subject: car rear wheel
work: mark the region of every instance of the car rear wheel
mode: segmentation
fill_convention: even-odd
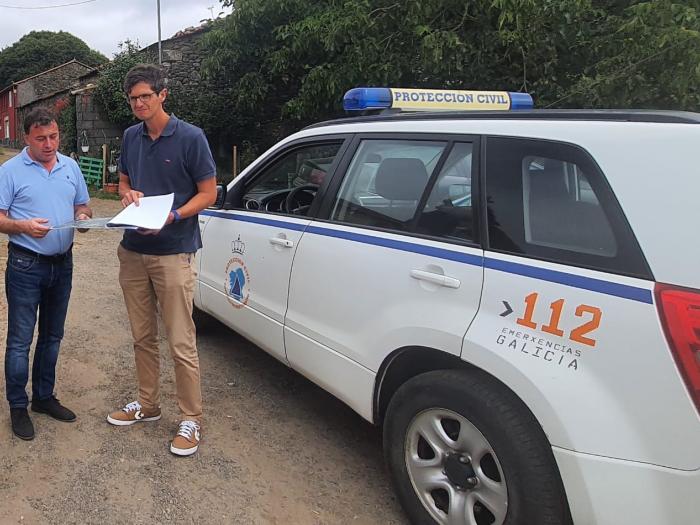
[[[192,316],[196,329],[198,333],[206,333],[210,327],[216,321],[210,315],[201,310],[195,306],[193,306]]]
[[[421,374],[402,385],[389,402],[384,423],[384,449],[387,462],[402,505],[413,523],[424,524],[434,523],[455,525],[566,524],[571,522],[563,486],[548,442],[541,428],[525,405],[508,389],[483,372],[476,370],[446,370]]]

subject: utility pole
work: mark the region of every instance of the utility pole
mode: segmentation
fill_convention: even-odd
[[[214,16],[213,12],[214,6],[210,6],[206,9],[210,10],[210,19],[213,20],[214,20]]]
[[[157,10],[158,32],[158,55],[159,65],[162,65],[162,54],[161,31],[161,25],[160,4],[160,0],[157,0]]]

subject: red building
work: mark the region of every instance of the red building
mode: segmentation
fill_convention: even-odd
[[[0,140],[4,143],[13,142],[17,140],[16,133],[16,85],[14,83],[0,91]]]

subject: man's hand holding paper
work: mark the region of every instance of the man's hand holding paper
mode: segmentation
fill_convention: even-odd
[[[123,194],[121,201],[122,205],[126,208],[133,203],[137,206],[139,206],[139,201],[144,195],[143,193],[137,190],[129,190]]]
[[[109,222],[107,226],[112,227],[130,226],[138,228],[140,230],[151,230],[160,231],[167,221],[173,204],[174,194],[170,193],[171,194],[146,197],[143,196],[137,197]],[[131,190],[127,195],[134,193],[141,193]],[[122,202],[127,199],[126,195]]]
[[[132,190],[128,194],[140,194],[140,196],[132,195],[129,204],[118,214],[112,218],[97,218],[82,220],[77,220],[61,225],[55,226],[51,229],[72,228],[85,229],[96,228],[119,229],[137,229],[141,232],[158,233],[169,220],[173,202],[174,194],[145,197],[138,192]],[[121,201],[124,203],[126,197]]]

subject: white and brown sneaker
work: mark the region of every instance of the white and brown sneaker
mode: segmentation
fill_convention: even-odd
[[[107,416],[107,420],[110,424],[120,426],[127,426],[139,422],[155,421],[161,419],[161,413],[159,409],[152,412],[144,411],[138,401],[129,403],[121,409],[112,413]]]
[[[198,422],[189,420],[185,420],[180,423],[178,431],[171,443],[170,448],[171,453],[181,456],[188,456],[197,452],[201,437],[201,429]]]

